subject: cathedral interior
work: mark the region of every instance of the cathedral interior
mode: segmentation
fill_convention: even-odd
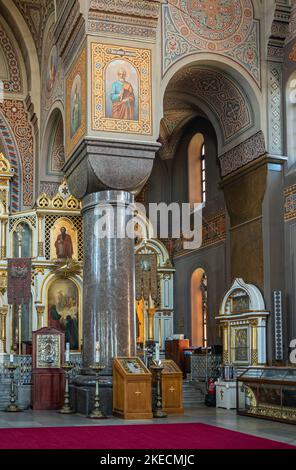
[[[0,0],[0,448],[18,448],[19,442],[11,443],[6,427],[30,428],[36,419],[68,426],[86,425],[107,416],[105,426],[114,419],[123,426],[127,419],[151,423],[160,418],[169,423],[194,421],[220,425],[269,439],[278,444],[296,446],[295,431],[291,426],[296,420],[296,0]],[[200,242],[196,246],[185,230],[174,231],[173,217],[185,206],[188,210],[188,223],[191,235],[198,212]],[[160,205],[164,210],[153,224],[151,209]],[[133,236],[122,235],[122,227],[132,227]],[[167,211],[167,230],[159,230]],[[252,423],[258,423],[257,435],[252,429]]]

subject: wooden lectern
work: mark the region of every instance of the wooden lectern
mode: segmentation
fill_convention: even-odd
[[[184,413],[183,402],[183,376],[182,372],[175,362],[171,360],[162,360],[161,362],[164,367],[161,375],[162,397],[162,401],[163,411],[168,414],[179,413]],[[153,375],[153,381],[155,378]]]
[[[33,332],[33,348],[32,393],[32,406],[33,410],[55,410],[61,408],[63,403],[64,387],[64,373],[60,366],[63,364],[65,343],[64,332],[48,327]]]
[[[152,384],[152,376],[150,372],[138,357],[122,357],[113,359],[113,414],[121,418],[128,419],[150,419],[153,417],[152,410],[152,394],[151,390]]]

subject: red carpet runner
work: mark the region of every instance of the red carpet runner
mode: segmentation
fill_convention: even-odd
[[[296,448],[285,444],[240,433],[204,424],[192,423],[180,424],[140,425],[132,425],[120,426],[116,425],[104,426],[70,427],[38,428],[0,429],[0,449],[7,449],[176,449],[283,449]]]

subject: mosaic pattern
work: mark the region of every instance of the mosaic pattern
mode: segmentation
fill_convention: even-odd
[[[34,40],[36,47],[38,56],[40,61],[41,61],[42,52],[43,36],[48,17],[54,10],[54,0],[14,0],[14,2],[20,11],[26,22],[29,28]]]
[[[17,146],[12,132],[8,125],[1,115],[0,111],[0,136],[1,152],[3,152],[9,161],[12,169],[14,173],[14,177],[10,183],[10,206],[12,211],[17,211],[20,207],[20,203],[21,193],[19,180],[20,178],[20,158]]]
[[[226,213],[222,212],[217,214],[206,220],[206,219],[203,220],[202,237],[202,246],[198,249],[213,245],[217,243],[223,242],[226,238],[226,223],[225,214]],[[191,252],[193,250],[184,250],[184,239],[183,237],[173,241],[173,250],[174,258],[183,256]]]
[[[159,6],[156,2],[152,2],[149,0],[90,0],[90,10],[102,10],[118,14],[122,14],[130,16],[137,16],[157,19],[159,11]]]
[[[218,158],[220,159],[222,177],[223,177],[240,168],[250,162],[258,158],[266,153],[265,140],[262,131],[260,131],[254,135]]]
[[[285,201],[284,206],[284,215],[285,221],[291,220],[296,218],[296,185],[293,185],[285,189],[284,194]]]
[[[95,33],[117,37],[122,37],[127,38],[125,36],[144,39],[149,41],[156,39],[156,29],[154,20],[145,19],[145,24],[144,26],[142,18],[133,18],[129,20],[132,24],[126,24],[126,18],[116,15],[105,15],[101,13],[93,12],[88,21],[88,31],[91,33]]]
[[[191,43],[200,48],[212,50],[225,50],[230,49],[245,40],[250,30],[252,21],[253,13],[252,4],[250,0],[243,1],[241,0],[173,0],[170,8],[172,19],[178,30]],[[172,7],[176,4],[176,8]]]
[[[201,100],[203,100],[216,116],[222,128],[225,143],[239,133],[245,131],[253,125],[251,107],[249,102],[237,85],[229,76],[214,69],[207,69],[197,66],[191,66],[176,73],[173,80],[169,85],[167,89],[168,93],[172,91],[190,95],[198,96]]]
[[[26,113],[23,101],[13,100],[4,100],[4,102],[0,104],[0,113],[2,112],[5,119],[8,123],[15,138],[22,166],[22,190],[23,198],[22,202],[23,206],[33,206],[33,182],[34,168],[33,145],[33,139],[32,128],[28,119],[27,113]],[[11,159],[11,154],[7,156]]]
[[[164,5],[162,12],[163,69],[163,76],[173,64],[181,58],[197,52],[212,52],[229,56],[242,65],[260,86],[259,22],[253,19],[253,8],[251,0],[198,0],[172,0],[169,5]]]
[[[148,41],[154,41],[156,38],[156,32],[160,7],[158,1],[142,0],[91,0],[88,18],[88,31],[94,33],[94,32],[116,37],[117,38],[122,37],[137,38],[144,39]]]
[[[6,60],[7,70],[9,74],[9,80],[2,79],[4,86],[4,92],[14,93],[18,92],[22,92],[22,81],[20,71],[21,69],[18,62],[18,58],[14,47],[12,43],[6,33],[3,27],[0,22],[0,48],[2,49],[4,56]]]
[[[268,97],[269,101],[269,152],[274,153],[272,154],[282,155],[282,122],[281,118],[282,110],[282,68],[281,64],[273,63],[269,65],[268,77],[269,81]]]
[[[55,196],[56,195],[60,185],[59,183],[55,183],[43,181],[40,184],[40,191],[39,189],[40,194],[44,194],[43,193],[47,194],[51,198]]]

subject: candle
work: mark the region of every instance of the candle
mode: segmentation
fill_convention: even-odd
[[[14,355],[12,354],[10,354],[10,363],[13,364],[14,360]]]
[[[66,347],[65,360],[66,362],[70,362],[70,343],[66,343]]]
[[[96,347],[95,358],[95,362],[98,363],[99,363],[100,359],[100,355],[99,348],[100,350],[99,346],[99,342],[96,342]]]
[[[155,358],[157,362],[159,362],[160,356],[160,347],[158,343],[156,343],[155,348]]]

